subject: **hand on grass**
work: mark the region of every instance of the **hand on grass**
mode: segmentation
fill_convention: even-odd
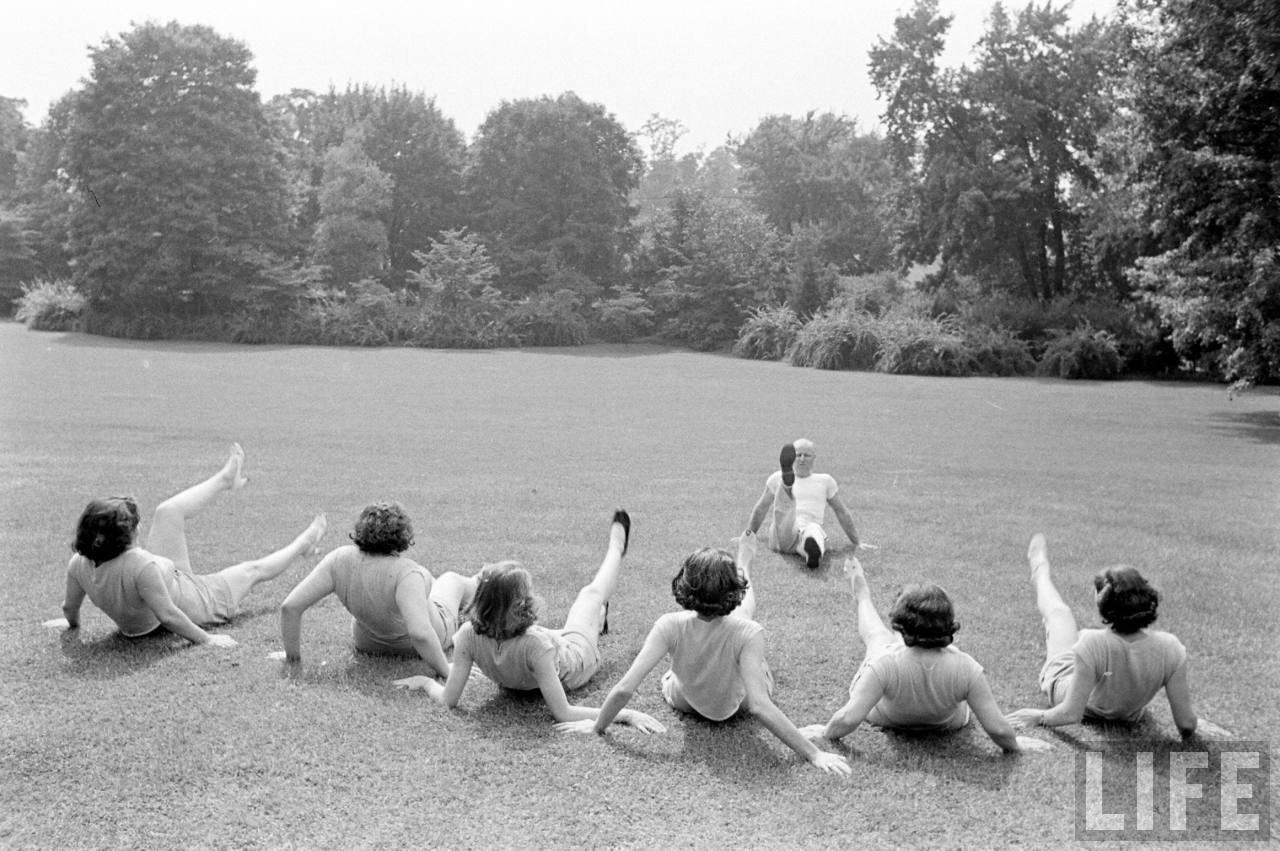
[[[819,723],[817,724],[812,724],[799,728],[800,734],[809,740],[818,741],[825,738],[826,724]]]
[[[393,686],[399,688],[403,688],[410,691],[419,690],[425,691],[429,690],[429,685],[435,683],[435,680],[431,677],[423,675],[417,675],[393,681]]]
[[[1233,738],[1233,734],[1224,728],[1213,723],[1202,717],[1197,719],[1197,726],[1196,730],[1197,734],[1211,738]]]
[[[665,733],[666,729],[664,725],[651,716],[643,712],[633,710],[629,710],[624,717],[618,719],[640,731],[647,734],[660,733]]]
[[[558,732],[583,734],[595,732],[595,719],[581,719],[577,720],[554,723],[554,727]]]
[[[844,757],[824,751],[818,751],[810,760],[811,764],[825,772],[842,776],[850,776],[853,770]]]
[[[1043,752],[1052,750],[1053,746],[1048,742],[1035,738],[1027,736],[1016,736],[1016,742],[1020,752]]]
[[[1006,719],[1016,731],[1025,731],[1041,725],[1045,713],[1041,710],[1028,708],[1015,711],[1006,715]]]
[[[223,648],[230,648],[236,646],[237,642],[229,635],[212,633],[209,636],[209,641],[203,646],[207,646]]]
[[[60,617],[44,621],[41,625],[45,628],[59,630],[64,630],[72,628],[66,618]]]

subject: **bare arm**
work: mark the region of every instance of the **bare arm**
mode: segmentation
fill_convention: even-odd
[[[450,664],[441,644],[440,638],[432,625],[429,612],[430,603],[428,599],[430,588],[422,575],[414,573],[405,577],[396,588],[396,603],[405,622],[409,637],[417,653],[438,676],[448,678],[450,671]]]
[[[1098,678],[1092,667],[1084,663],[1076,653],[1074,670],[1064,701],[1047,710],[1031,709],[1021,709],[1009,714],[1006,719],[1018,730],[1038,726],[1054,727],[1077,723],[1083,718],[1085,706]]]
[[[838,492],[828,499],[828,505],[832,510],[839,524],[856,550],[859,544],[859,538],[851,514]]]
[[[766,486],[761,496],[753,508],[748,525],[748,530],[753,533],[757,532],[771,509],[774,498],[773,492]]]
[[[967,702],[978,722],[993,741],[1006,753],[1018,752],[1020,749],[1014,729],[1001,712],[984,673],[978,679],[967,696]]]
[[[834,713],[822,733],[828,739],[837,740],[855,731],[883,696],[883,686],[878,677],[864,672],[863,676],[858,677],[847,703]]]
[[[1191,703],[1187,661],[1184,660],[1165,685],[1166,694],[1174,721],[1182,737],[1187,738],[1195,734],[1198,724],[1198,720]]]
[[[294,662],[301,661],[300,644],[301,622],[303,613],[335,590],[331,568],[332,563],[338,556],[336,550],[327,555],[298,585],[294,587],[281,604],[280,611],[282,640],[286,659]]]
[[[743,649],[740,659],[741,671],[747,692],[746,701],[748,710],[775,736],[804,759],[824,771],[844,775],[851,774],[851,768],[843,757],[820,750],[796,728],[790,720],[772,701],[769,695],[765,673],[763,635],[757,634],[750,639]]]
[[[155,563],[149,563],[140,570],[137,579],[137,589],[142,599],[166,628],[196,644],[201,645],[211,643],[211,635],[193,622],[174,602]]]
[[[75,629],[79,627],[79,616],[85,595],[85,590],[69,571],[66,580],[66,585],[62,610],[69,629]]]
[[[640,651],[625,674],[609,693],[599,711],[592,729],[599,734],[603,734],[616,717],[621,713],[643,680],[668,652],[666,642],[654,627],[648,635]],[[627,722],[625,716],[618,719]]]

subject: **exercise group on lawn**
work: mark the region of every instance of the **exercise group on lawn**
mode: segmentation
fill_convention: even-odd
[[[364,507],[346,545],[330,551],[286,597],[280,608],[283,649],[270,655],[290,665],[301,662],[302,614],[332,593],[353,616],[352,639],[357,652],[421,658],[430,673],[396,680],[395,686],[421,690],[450,709],[457,706],[474,666],[504,689],[540,692],[560,731],[603,734],[615,720],[650,734],[666,730],[659,720],[626,706],[652,668],[669,657],[660,692],[674,710],[721,722],[745,710],[806,761],[826,772],[849,775],[850,763],[814,743],[845,738],[863,723],[901,731],[954,731],[967,726],[972,716],[1004,753],[1046,749],[1049,743],[1016,733],[1032,727],[1074,724],[1085,718],[1134,722],[1163,687],[1179,734],[1189,738],[1198,730],[1188,685],[1186,648],[1171,634],[1147,629],[1156,620],[1159,594],[1135,568],[1120,566],[1104,569],[1094,580],[1097,608],[1105,628],[1081,630],[1052,581],[1044,536],[1033,535],[1027,553],[1035,599],[1046,631],[1046,658],[1038,679],[1050,707],[1001,712],[980,663],[952,643],[960,625],[946,591],[934,584],[909,585],[897,595],[885,623],[873,604],[865,573],[855,556],[844,562],[866,655],[848,688],[848,699],[826,723],[798,727],[776,706],[751,574],[762,523],[772,518],[766,544],[778,552],[799,554],[815,569],[826,549],[825,514],[829,506],[856,551],[860,542],[834,478],[813,472],[815,446],[805,438],[785,445],[733,553],[704,547],[685,557],[670,585],[681,610],[657,618],[635,659],[598,708],[571,703],[567,694],[587,684],[601,668],[598,636],[608,631],[608,611],[630,543],[631,517],[621,508],[612,515],[604,557],[557,630],[541,626],[531,573],[514,560],[485,565],[471,577],[448,571],[437,577],[404,554],[414,543],[412,523],[400,504],[381,502]],[[200,645],[234,646],[232,637],[203,629],[233,619],[249,591],[314,553],[327,528],[322,514],[281,550],[210,574],[195,574],[186,542],[186,523],[220,495],[244,486],[244,452],[235,443],[224,466],[213,476],[160,503],[153,515],[145,547],[138,545],[140,513],[133,497],[96,498],[84,508],[75,531],[61,618],[44,625],[77,630],[86,595],[129,639],[167,630]]]

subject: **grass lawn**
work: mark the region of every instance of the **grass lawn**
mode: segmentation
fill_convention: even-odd
[[[1078,726],[1033,734],[1055,744],[1052,752],[1007,758],[975,727],[948,738],[909,739],[863,727],[847,738],[854,777],[834,779],[801,762],[751,719],[715,725],[678,717],[662,702],[655,670],[631,703],[667,724],[667,734],[647,738],[624,726],[604,739],[556,734],[545,706],[473,680],[455,713],[389,685],[418,666],[352,656],[347,615],[332,597],[303,618],[303,668],[292,676],[266,655],[280,646],[276,606],[316,559],[257,590],[228,632],[240,645],[230,650],[195,648],[174,637],[126,643],[87,601],[80,633],[62,637],[39,624],[59,614],[72,523],[90,497],[132,492],[147,516],[160,499],[218,470],[232,439],[245,445],[250,483],[196,520],[190,542],[199,573],[283,546],[320,510],[331,520],[325,548],[343,543],[361,506],[375,499],[399,499],[417,523],[412,556],[435,573],[515,557],[531,569],[553,627],[600,560],[613,507],[631,510],[633,541],[602,645],[603,671],[572,699],[596,706],[629,664],[655,617],[675,607],[668,584],[682,557],[702,544],[724,545],[741,530],[784,441],[807,435],[818,444],[817,470],[835,474],[864,539],[881,547],[862,558],[882,612],[900,584],[929,579],[949,589],[963,624],[957,643],[983,663],[1002,708],[1042,704],[1035,678],[1044,651],[1023,554],[1031,532],[1045,531],[1057,580],[1083,627],[1096,625],[1090,580],[1097,568],[1121,561],[1140,567],[1166,594],[1158,622],[1188,646],[1196,711],[1244,740],[1273,740],[1280,716],[1276,645],[1280,488],[1280,395],[1267,388],[1230,401],[1218,385],[1020,379],[934,379],[810,370],[653,347],[461,352],[145,343],[30,331],[6,322],[0,335],[0,847],[147,848],[553,846],[1074,846],[1076,753],[1087,738],[1177,739],[1162,695],[1138,730],[1110,731]],[[829,517],[832,551],[816,573],[795,559],[764,552],[754,574],[779,706],[799,724],[825,720],[841,704],[862,652],[840,566],[846,539]]]

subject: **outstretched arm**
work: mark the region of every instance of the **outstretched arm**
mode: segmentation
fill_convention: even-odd
[[[834,741],[853,733],[883,696],[883,686],[879,679],[868,671],[864,671],[862,675],[857,677],[849,699],[846,704],[836,711],[824,727],[813,725],[803,729],[806,736],[817,734]]]
[[[396,588],[396,602],[415,650],[437,676],[447,678],[450,672],[450,664],[441,644],[439,636],[432,625],[429,612],[430,603],[428,599],[431,590],[421,574],[407,575]]]
[[[637,722],[641,717],[650,718],[646,714],[629,711],[624,708],[643,680],[668,652],[666,642],[655,625],[648,635],[642,648],[625,674],[609,693],[591,724],[585,719],[578,721],[563,721],[556,726],[561,732],[592,732],[603,734],[615,718],[624,723],[629,723],[651,733],[643,724]],[[660,733],[664,728],[658,722],[652,721]]]
[[[572,704],[568,700],[556,669],[553,653],[541,657],[537,667],[536,674],[541,694],[556,720],[562,724],[587,721],[594,723],[600,713],[600,709]],[[662,732],[665,728],[654,719],[644,713],[633,710],[622,710],[618,720],[632,725],[646,732]]]
[[[1065,697],[1061,703],[1047,710],[1028,708],[1015,711],[1005,717],[1016,730],[1024,730],[1037,726],[1054,727],[1077,723],[1083,718],[1085,706],[1098,678],[1092,667],[1082,661],[1080,656],[1076,653],[1074,671]]]
[[[1001,712],[984,673],[971,688],[967,697],[967,702],[978,722],[993,741],[1006,753],[1018,752],[1020,749],[1014,729]]]
[[[69,571],[66,578],[66,586],[64,594],[64,601],[62,607],[63,614],[66,620],[68,629],[75,629],[79,627],[79,616],[85,595],[85,590]]]
[[[750,532],[755,533],[759,530],[770,510],[774,499],[774,493],[766,486],[761,496],[753,508],[747,527]]]
[[[828,499],[828,504],[853,547],[856,551],[859,544],[859,538],[850,512],[838,492]]]
[[[750,639],[743,649],[740,659],[741,671],[747,692],[746,701],[748,710],[775,736],[804,759],[823,771],[848,776],[852,769],[843,757],[820,750],[796,728],[790,720],[772,701],[768,692],[763,651],[763,636],[758,634]]]
[[[331,552],[287,595],[280,608],[281,631],[285,658],[292,662],[300,661],[300,637],[302,616],[305,611],[335,590],[331,568],[332,563],[337,558],[336,551]]]
[[[159,568],[153,561],[141,568],[137,578],[137,587],[140,597],[166,628],[196,644],[201,645],[213,643],[222,646],[234,645],[235,641],[224,635],[212,636],[195,623],[176,605],[163,581]]]
[[[1195,734],[1198,723],[1198,719],[1192,707],[1190,692],[1187,661],[1185,659],[1165,685],[1166,694],[1175,724],[1183,738],[1189,738]]]

